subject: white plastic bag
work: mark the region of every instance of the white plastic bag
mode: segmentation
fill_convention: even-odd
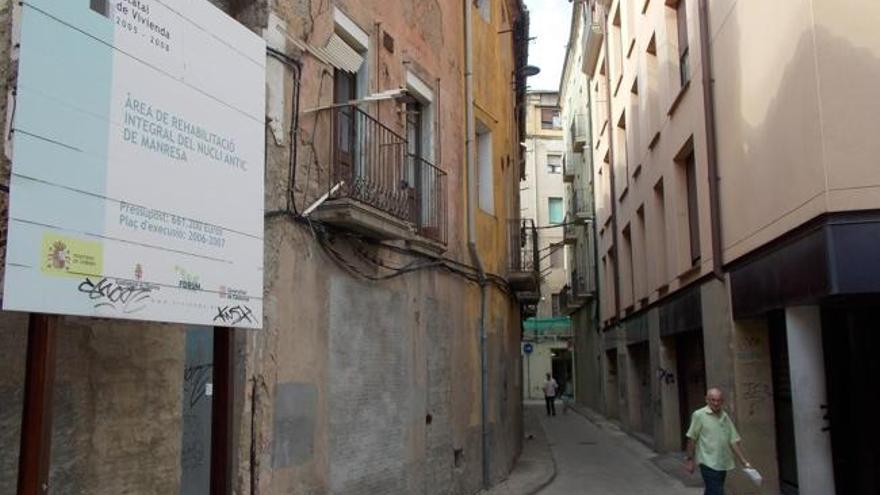
[[[750,467],[748,468],[743,468],[743,471],[746,475],[756,486],[760,487],[763,479],[760,473],[755,469]]]

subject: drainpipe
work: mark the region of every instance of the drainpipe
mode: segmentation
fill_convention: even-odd
[[[481,410],[483,487],[488,489],[490,485],[490,450],[488,420],[488,355],[486,330],[487,296],[487,284],[485,272],[477,247],[477,238],[475,220],[475,206],[478,200],[476,185],[477,176],[476,167],[475,130],[473,76],[473,23],[472,0],[463,0],[465,23],[465,72],[466,140],[467,188],[468,197],[467,206],[467,225],[468,247],[472,260],[478,271],[480,291],[479,340],[481,359]]]
[[[724,280],[723,264],[720,193],[719,189],[720,183],[717,160],[717,146],[715,122],[715,103],[711,60],[709,22],[709,11],[706,0],[699,0],[700,39],[701,49],[702,79],[707,149],[711,228],[713,257],[713,274],[719,280]]]
[[[610,54],[610,46],[609,35],[607,31],[608,13],[604,5],[602,9],[602,30],[605,31],[604,36],[606,87],[607,128],[608,132],[609,160],[610,169],[609,176],[611,199],[612,242],[613,262],[615,317],[619,319],[621,310],[620,291],[619,257],[618,244],[617,205],[615,159],[614,141],[613,136],[614,117],[612,113],[612,95],[610,87],[612,83],[609,60]]]

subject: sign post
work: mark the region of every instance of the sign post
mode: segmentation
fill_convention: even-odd
[[[40,314],[31,314],[29,318],[25,385],[22,418],[18,478],[18,495],[41,495],[49,492],[49,471],[52,431],[53,394],[55,370],[55,336],[57,325],[57,316]]]
[[[233,454],[234,450],[232,445],[233,437],[234,372],[235,348],[235,328],[215,327],[213,340],[214,344],[213,361],[213,387],[211,437],[210,495],[232,495]]]
[[[234,328],[259,329],[262,325],[264,202],[266,41],[205,0],[71,1],[29,0],[17,3],[17,74],[11,133],[12,166],[2,309],[30,313],[26,380],[19,463],[18,495],[43,495],[48,490],[57,315],[69,315],[215,326],[215,396],[213,404],[211,494],[231,494]],[[246,2],[235,0],[232,10],[237,13]]]
[[[527,341],[523,346],[523,351],[526,356],[526,377],[527,375],[526,384],[527,389],[526,398],[531,397],[531,384],[530,361],[530,357],[533,350],[533,344]]]

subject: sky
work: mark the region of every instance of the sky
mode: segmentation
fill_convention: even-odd
[[[527,82],[530,90],[558,90],[569,36],[570,20],[572,5],[569,0],[524,0],[530,14],[530,37],[536,38],[529,44],[529,64],[539,67],[542,71],[536,76],[530,77]]]

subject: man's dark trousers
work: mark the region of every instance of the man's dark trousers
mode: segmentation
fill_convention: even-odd
[[[554,400],[555,402],[555,397],[551,396],[545,396],[545,402],[547,411],[547,415],[551,415],[555,416],[556,414]]]
[[[699,465],[702,477],[704,481],[705,487],[704,495],[724,495],[724,487],[727,471],[718,471],[701,464]]]

